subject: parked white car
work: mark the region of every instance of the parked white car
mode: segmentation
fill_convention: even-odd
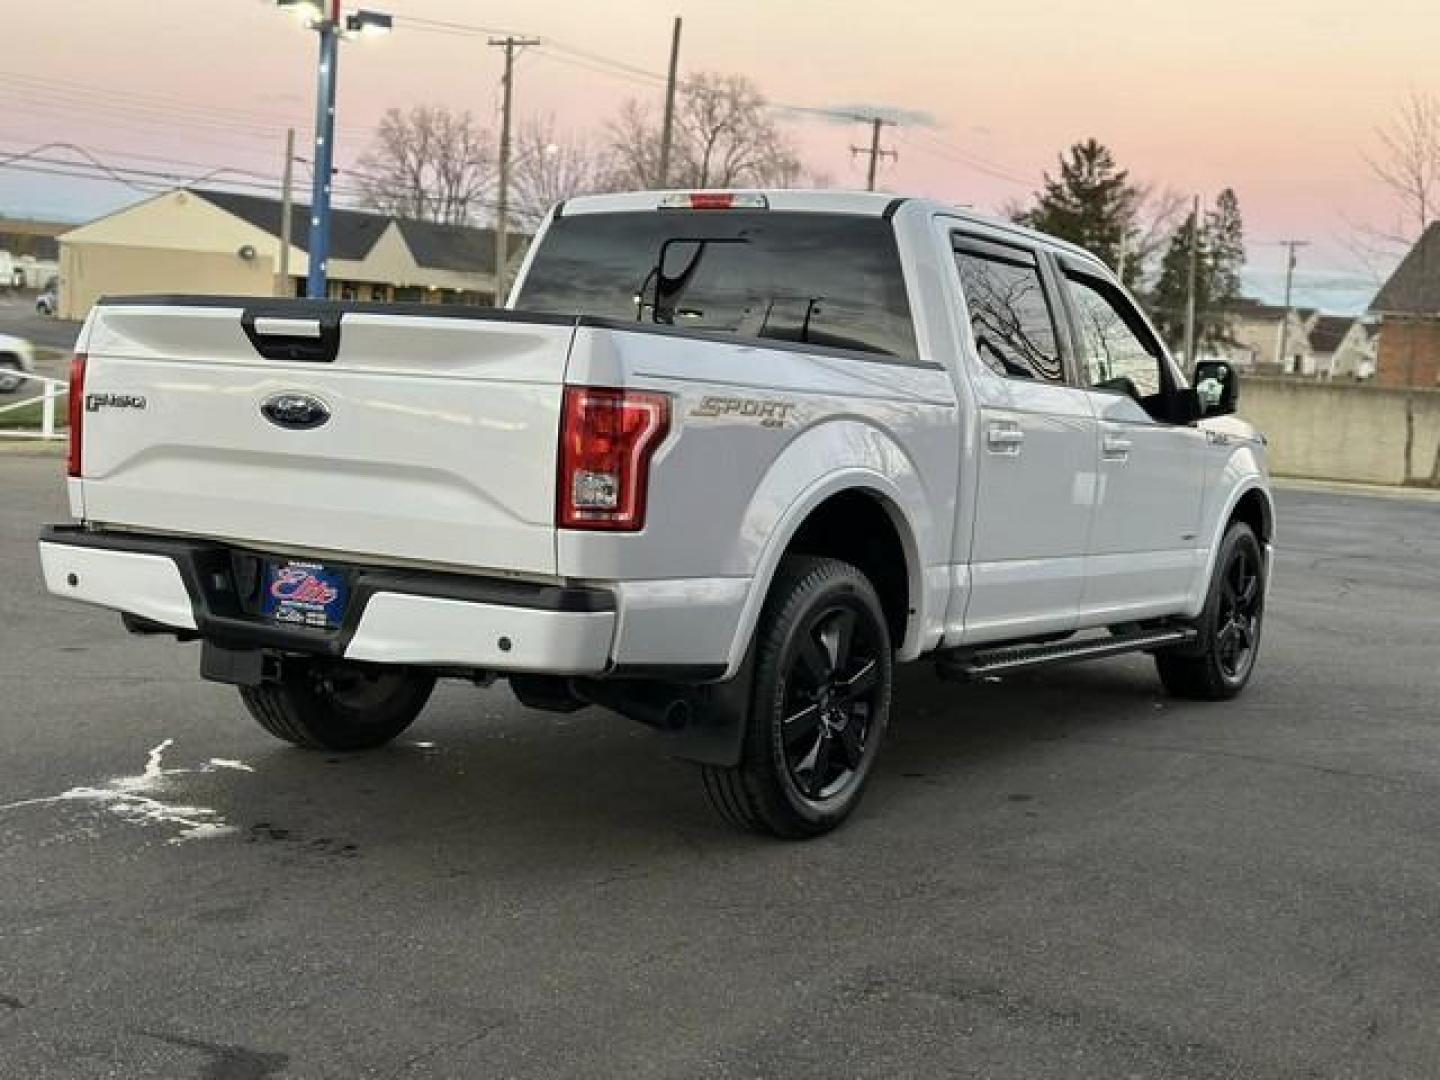
[[[28,340],[10,335],[0,334],[0,394],[11,394],[22,388],[28,380],[21,378],[19,373],[32,373],[34,368],[34,347]]]
[[[603,704],[661,730],[678,756],[697,761],[714,807],[737,825],[794,838],[833,829],[858,803],[888,724],[894,664],[928,657],[959,680],[1123,653],[1153,653],[1163,685],[1184,698],[1227,699],[1246,686],[1257,657],[1274,525],[1263,438],[1235,417],[1236,374],[1224,363],[1197,372],[1202,401],[1112,273],[1083,249],[927,200],[864,194],[779,192],[637,193],[576,199],[552,210],[528,256],[506,310],[196,297],[107,299],[86,320],[73,375],[69,496],[78,525],[51,527],[40,542],[47,586],[58,595],[119,609],[131,631],[203,640],[202,675],[238,685],[245,704],[267,731],[301,746],[351,750],[383,745],[415,720],[438,677],[506,678],[522,703],[556,711]]]

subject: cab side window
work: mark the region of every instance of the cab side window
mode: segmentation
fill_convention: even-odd
[[[1078,365],[1084,385],[1090,388],[1125,393],[1144,406],[1151,406],[1167,390],[1163,357],[1159,347],[1117,290],[1105,283],[1067,269],[1066,277],[1077,324]]]
[[[1055,323],[1034,253],[1023,248],[958,236],[954,237],[954,255],[969,312],[974,345],[980,361],[1000,376],[1059,384],[1066,380],[1058,345]]]

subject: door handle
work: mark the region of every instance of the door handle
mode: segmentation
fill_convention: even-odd
[[[1102,455],[1109,460],[1124,460],[1128,458],[1132,445],[1132,441],[1117,435],[1107,435],[1102,437]]]
[[[1018,454],[1025,439],[1025,432],[1013,423],[996,422],[989,425],[986,436],[987,446],[991,451],[997,453]]]

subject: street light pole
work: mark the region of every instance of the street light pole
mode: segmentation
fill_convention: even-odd
[[[308,248],[307,299],[324,299],[327,295],[327,272],[331,227],[331,200],[334,165],[335,110],[339,45],[340,38],[376,32],[389,32],[394,19],[386,13],[362,10],[349,14],[342,23],[341,0],[276,0],[276,5],[304,16],[309,27],[318,33],[319,51],[311,208]]]
[[[332,0],[329,16],[319,20],[315,26],[319,39],[319,50],[313,179],[308,251],[307,299],[324,299],[327,295],[327,266],[330,242],[332,172],[340,10],[340,0]]]

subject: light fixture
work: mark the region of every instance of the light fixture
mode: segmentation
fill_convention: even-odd
[[[274,0],[277,6],[311,22],[321,21],[324,15],[320,0]]]
[[[347,14],[346,21],[346,30],[352,34],[371,35],[387,33],[393,29],[393,18],[390,14],[363,10]]]

